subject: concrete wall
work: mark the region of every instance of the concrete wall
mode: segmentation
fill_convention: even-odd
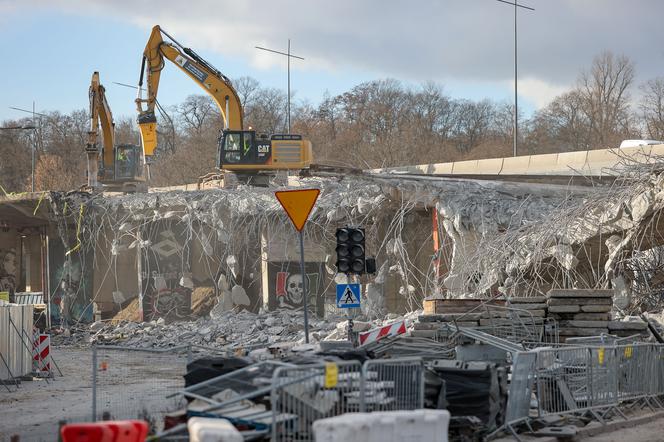
[[[21,271],[21,245],[20,236],[15,229],[4,230],[0,229],[0,291],[8,291],[13,294],[21,283],[20,279]]]

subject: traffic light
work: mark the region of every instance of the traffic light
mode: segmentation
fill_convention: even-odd
[[[365,251],[365,233],[363,228],[354,228],[347,227],[337,229],[336,233],[337,245],[336,249],[337,255],[337,269],[339,273],[351,274],[355,274],[359,275],[365,273],[366,266]]]

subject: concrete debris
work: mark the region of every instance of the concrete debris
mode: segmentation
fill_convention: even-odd
[[[305,343],[303,312],[286,310],[256,314],[243,310],[217,311],[215,307],[209,317],[203,317],[193,321],[183,321],[167,323],[162,319],[148,322],[138,322],[124,321],[115,324],[98,321],[87,327],[72,328],[71,336],[65,338],[62,334],[54,336],[54,345],[85,345],[90,344],[123,346],[137,348],[166,348],[189,344],[229,351],[244,350],[249,351],[255,348],[264,348],[273,344],[290,343],[294,345]],[[310,318],[310,341],[314,343],[322,341],[347,340],[348,321],[343,319],[338,322],[333,320],[322,320],[314,316]],[[354,332],[363,332],[403,318],[410,328],[422,311],[416,311],[403,316],[389,315],[379,319],[364,321],[359,319],[354,321]]]

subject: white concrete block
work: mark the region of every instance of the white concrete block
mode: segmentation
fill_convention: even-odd
[[[415,441],[448,442],[449,411],[443,410],[430,410],[425,410],[375,412],[371,413],[350,413],[335,417],[318,420],[313,424],[314,440],[318,442],[390,442]]]
[[[243,442],[243,437],[239,431],[226,419],[205,418],[199,417],[193,417],[188,420],[187,425],[191,442]]]

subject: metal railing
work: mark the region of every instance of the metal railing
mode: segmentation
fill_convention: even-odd
[[[370,360],[365,362],[362,368],[361,411],[366,412],[378,411],[411,410],[422,408],[424,401],[424,367],[421,358],[405,358],[401,359]]]
[[[312,424],[319,419],[336,416],[346,413],[364,411],[410,410],[422,408],[424,401],[424,368],[421,358],[405,358],[390,360],[370,360],[361,365],[358,361],[336,362],[306,366],[277,368],[273,376],[271,396],[272,421],[271,425],[272,441],[313,441]]]
[[[312,425],[315,420],[351,412],[359,412],[361,408],[361,364],[356,360],[347,362],[319,364],[310,366],[288,367],[279,368],[274,374],[271,395],[272,423],[272,441],[298,440],[303,441],[313,440]]]
[[[612,346],[552,348],[538,350],[535,371],[539,416],[614,407],[621,402],[642,399],[648,401],[664,394],[662,346],[653,344],[636,344],[634,345]]]

